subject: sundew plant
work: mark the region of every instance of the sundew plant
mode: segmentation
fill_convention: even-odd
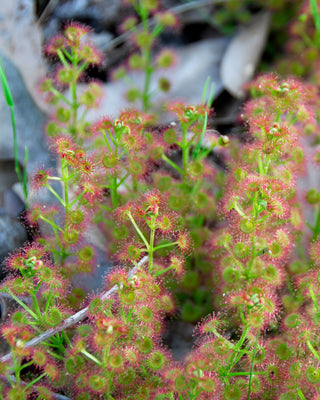
[[[164,106],[172,115],[172,124],[159,125],[153,107],[150,81],[156,68],[171,66],[173,54],[167,51],[154,56],[153,43],[162,31],[179,23],[176,15],[161,11],[157,0],[131,0],[136,15],[123,23],[122,28],[130,31],[138,50],[126,65],[145,71],[144,88],[129,87],[128,97],[140,104],[135,108],[125,109],[115,118],[103,117],[93,124],[85,118],[91,108],[98,107],[102,92],[100,85],[92,81],[80,90],[79,83],[89,66],[101,64],[102,56],[87,40],[88,28],[72,21],[46,45],[46,53],[60,62],[56,71],[41,83],[41,90],[52,105],[52,115],[46,127],[48,145],[58,161],[56,170],[40,168],[29,177],[28,192],[49,192],[56,199],[53,204],[32,203],[27,210],[27,221],[42,232],[5,259],[6,278],[0,283],[1,294],[14,300],[16,305],[0,328],[9,350],[0,357],[0,400],[62,399],[69,400],[251,400],[320,400],[320,193],[315,186],[301,192],[299,182],[307,173],[308,164],[317,169],[320,155],[315,146],[307,149],[306,142],[319,143],[318,109],[319,100],[317,83],[270,73],[261,75],[247,85],[248,98],[240,116],[246,131],[245,140],[235,139],[208,128],[208,122],[214,115],[209,101],[191,105],[180,102],[169,102]],[[194,323],[194,348],[180,361],[176,361],[173,350],[164,345],[165,325],[171,318]],[[90,235],[94,226],[108,239],[104,257],[112,264],[98,293],[86,293],[74,283],[74,275],[80,273],[83,279],[97,271],[100,256]],[[320,26],[317,8],[311,0],[304,8],[314,19],[313,33]],[[225,169],[215,165],[209,155],[216,150],[225,155]],[[313,221],[306,221],[306,211],[314,215]],[[164,77],[159,88],[170,88]],[[122,68],[117,76],[125,79],[126,71]],[[148,25],[151,15],[155,25]]]

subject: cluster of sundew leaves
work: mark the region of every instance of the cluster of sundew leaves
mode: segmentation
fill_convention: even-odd
[[[102,180],[106,183],[106,187],[110,193],[109,202],[101,205],[101,212],[107,232],[112,228],[112,234],[111,239],[125,239],[129,233],[128,229],[114,225],[110,219],[109,211],[137,196],[138,192],[144,191],[149,188],[156,187],[167,199],[169,209],[181,215],[185,226],[191,233],[195,243],[195,247],[199,250],[199,258],[205,258],[206,249],[200,249],[208,236],[207,230],[203,228],[207,221],[215,220],[216,210],[215,189],[211,182],[215,178],[218,186],[220,176],[205,159],[212,149],[217,146],[225,146],[228,138],[219,136],[212,132],[205,132],[205,118],[210,111],[203,105],[197,106],[187,106],[182,103],[174,102],[167,108],[175,114],[180,122],[158,129],[153,128],[149,125],[152,120],[147,114],[133,110],[123,111],[117,120],[104,118],[92,127],[95,135],[96,157],[96,162],[104,167]],[[193,282],[198,282],[197,271],[191,271],[186,278],[185,290],[190,291],[195,287],[193,283],[191,287],[187,282],[191,282],[190,278],[194,275]],[[194,306],[189,305],[185,314],[188,319],[196,319],[199,315],[200,307],[195,314],[190,309]],[[179,166],[174,158],[177,153],[182,151],[183,165]],[[207,147],[203,148],[194,155],[194,149],[201,144],[202,139],[206,140]],[[167,172],[156,172],[167,165],[172,169]],[[111,252],[117,251],[116,242],[111,242]],[[199,296],[204,299],[205,291]],[[205,259],[202,264],[207,264]]]
[[[97,296],[90,301],[88,308],[90,323],[79,327],[73,346],[67,354],[64,362],[65,372],[72,377],[74,384],[71,398],[82,399],[85,392],[89,398],[94,395],[101,394],[119,399],[142,399],[156,394],[166,383],[161,373],[172,363],[171,357],[161,344],[161,333],[163,329],[163,315],[174,312],[174,302],[170,294],[164,292],[159,281],[149,274],[141,270],[136,273],[132,278],[128,278],[127,273],[124,269],[117,268],[108,277],[107,286],[112,287],[117,284],[119,291],[117,297],[103,301]]]
[[[157,190],[152,190],[141,197],[139,202],[129,202],[125,205],[117,209],[116,213],[121,223],[126,223],[133,226],[135,231],[133,236],[126,239],[125,245],[121,245],[121,249],[118,253],[117,257],[118,261],[132,266],[136,266],[139,260],[146,255],[148,256],[148,272],[155,276],[159,276],[171,272],[176,276],[180,278],[184,271],[184,260],[187,255],[191,253],[192,247],[191,237],[181,224],[179,215],[173,212],[168,208],[166,200]],[[165,250],[164,254],[161,250]]]
[[[25,398],[36,390],[41,398],[50,398],[49,386],[40,384],[38,388],[36,384],[41,378],[49,382],[57,379],[59,374],[55,354],[63,354],[65,349],[63,337],[58,335],[48,340],[46,347],[40,344],[36,347],[25,347],[26,343],[42,332],[57,326],[69,315],[70,310],[65,306],[69,283],[63,277],[57,265],[54,265],[45,249],[37,244],[30,244],[23,247],[6,259],[4,265],[8,273],[7,277],[1,285],[1,291],[10,295],[18,304],[19,308],[15,310],[7,321],[1,325],[1,334],[6,340],[10,347],[13,363],[3,363],[1,373],[7,376],[13,374],[16,380],[11,389],[7,384],[2,387],[3,398]],[[32,365],[37,369],[36,373],[30,375],[30,385],[22,384],[20,375],[22,371]],[[54,352],[47,351],[50,345],[54,348]],[[41,397],[41,395],[49,397]]]
[[[319,54],[319,33],[315,23],[311,3],[318,3],[308,0],[297,2],[298,9],[297,14],[299,17],[292,20],[290,25],[288,28],[288,33],[285,57],[281,57],[277,64],[277,70],[282,74],[293,74],[300,77],[307,77],[313,79],[317,77],[317,61]],[[319,12],[319,4],[317,4],[318,10]]]
[[[89,124],[86,120],[86,115],[89,109],[97,107],[102,96],[102,90],[98,83],[93,81],[89,83],[83,91],[78,92],[78,85],[83,76],[84,72],[89,65],[99,65],[102,61],[102,57],[96,49],[85,39],[90,30],[89,28],[77,23],[71,23],[65,29],[63,34],[53,37],[45,48],[47,55],[57,58],[61,63],[55,72],[52,77],[44,79],[39,89],[46,94],[46,100],[53,105],[55,110],[50,121],[47,123],[46,132],[49,137],[55,137],[60,134],[70,134],[80,140],[85,138],[90,135]]]
[[[299,121],[305,122],[307,115],[299,116],[300,108],[308,109],[305,90],[298,82],[288,80],[279,83],[275,77],[265,76],[254,85],[265,94],[254,101],[248,102],[245,111],[249,125],[249,131],[256,139],[251,143],[245,145],[241,154],[232,163],[225,194],[221,207],[224,213],[228,213],[229,225],[214,239],[213,246],[224,246],[224,257],[219,261],[223,278],[230,290],[234,288],[233,283],[248,281],[249,283],[262,277],[273,286],[283,284],[283,267],[293,245],[292,230],[300,227],[294,187],[297,173],[302,167],[304,159],[303,149],[298,145]],[[290,100],[291,107],[284,108],[283,104],[288,104]],[[262,113],[260,109],[262,103],[266,111]],[[312,119],[311,111],[307,118]],[[280,108],[279,103],[283,103]]]
[[[202,247],[208,235],[203,225],[215,218],[216,208],[215,194],[212,188],[212,179],[219,181],[221,177],[205,159],[212,149],[218,145],[223,146],[227,144],[227,140],[206,131],[207,118],[210,112],[204,105],[196,107],[177,102],[169,105],[168,110],[175,114],[179,121],[179,126],[172,125],[159,129],[151,129],[155,119],[149,115],[135,111],[123,111],[115,121],[105,118],[92,126],[85,121],[85,113],[79,118],[78,110],[82,100],[77,99],[77,83],[88,64],[101,61],[83,57],[82,47],[91,48],[93,54],[99,54],[84,41],[89,29],[77,24],[72,24],[65,29],[63,35],[53,38],[47,47],[47,52],[58,57],[63,64],[60,75],[74,77],[67,85],[72,96],[72,104],[68,104],[65,97],[53,85],[54,80],[50,79],[44,82],[43,86],[56,100],[56,121],[51,122],[49,126],[53,128],[49,136],[53,136],[53,141],[64,138],[68,133],[78,138],[77,143],[83,143],[84,136],[91,139],[84,142],[92,149],[90,159],[78,149],[74,154],[80,158],[75,163],[81,167],[81,175],[87,177],[83,190],[93,203],[95,198],[101,199],[101,193],[109,193],[110,202],[104,202],[95,214],[95,221],[103,221],[108,231],[112,230],[113,239],[119,232],[112,222],[109,212],[143,191],[155,185],[162,191],[170,192],[168,202],[171,209],[182,214],[198,248]],[[192,270],[185,281],[193,284],[185,284],[185,290],[190,291],[198,280],[198,272]],[[36,187],[43,185],[47,171],[40,171],[33,180]],[[183,164],[182,168],[170,157],[177,151],[182,153]],[[80,235],[69,235],[66,231],[65,235],[68,242],[73,240],[75,246],[81,239]],[[163,174],[157,174],[153,172],[167,164],[172,172]],[[169,13],[159,13],[157,18],[163,23],[170,20]],[[195,313],[185,312],[186,318],[197,319],[200,309]],[[93,100],[99,97],[98,91],[92,91]],[[70,163],[70,157],[65,153],[60,155]],[[35,212],[37,218],[40,214],[41,207],[37,206]],[[45,213],[57,213],[52,208]],[[206,141],[206,147],[202,147],[202,141]],[[88,268],[82,268],[88,272],[90,264],[86,264]],[[67,250],[63,259],[70,255]],[[79,124],[86,124],[80,130]],[[189,311],[194,307],[189,303]],[[79,175],[75,174],[75,182]],[[61,138],[61,131],[65,134]],[[82,158],[84,162],[78,163]]]
[[[91,272],[95,261],[95,253],[92,247],[84,242],[84,235],[87,229],[92,226],[95,210],[103,197],[103,187],[100,183],[101,172],[90,154],[77,144],[74,138],[60,135],[52,140],[52,148],[59,158],[61,167],[61,176],[56,176],[52,170],[42,169],[35,172],[32,176],[31,181],[33,189],[45,188],[55,195],[58,201],[58,205],[50,206],[36,204],[29,210],[28,218],[32,225],[42,220],[51,227],[52,233],[35,239],[53,253],[54,260],[65,268],[65,274],[70,278],[74,272]],[[62,197],[57,193],[56,182],[61,182],[63,190]],[[73,259],[71,263],[70,255]]]
[[[8,293],[17,300],[21,296],[26,298],[30,297],[32,302],[33,313],[30,309],[26,309],[28,317],[34,320],[35,323],[44,329],[50,326],[58,325],[67,313],[60,311],[57,307],[68,292],[68,285],[66,281],[62,276],[58,266],[54,265],[50,259],[44,248],[36,244],[26,246],[7,258],[4,264],[8,271],[8,276],[2,285],[2,290]]]
[[[311,393],[316,394],[320,373],[317,365],[320,358],[316,339],[319,334],[319,300],[318,268],[310,269],[305,259],[296,261],[287,266],[294,242],[294,232],[300,232],[302,219],[295,195],[296,177],[304,160],[304,151],[298,144],[298,135],[303,134],[303,123],[313,122],[309,104],[312,99],[301,84],[293,80],[279,81],[273,76],[264,76],[252,85],[260,95],[257,100],[250,101],[244,109],[254,141],[247,143],[231,162],[225,195],[221,204],[221,210],[227,218],[227,226],[214,236],[212,257],[218,269],[214,276],[221,294],[216,298],[218,307],[232,313],[234,326],[242,325],[242,333],[238,343],[245,339],[249,342],[241,354],[237,345],[222,337],[217,330],[218,319],[213,316],[210,340],[206,337],[194,356],[203,358],[203,352],[214,361],[213,370],[220,372],[233,394],[225,394],[225,398],[243,398],[248,392],[248,386],[240,375],[230,373],[236,362],[250,377],[250,392],[269,398],[276,395],[297,396],[298,388],[306,396]],[[270,326],[275,327],[282,333],[274,339],[266,340],[258,337]],[[288,296],[279,297],[279,288],[285,288],[286,276]],[[280,325],[281,302],[288,313]],[[299,383],[295,383],[295,367],[299,368]],[[263,358],[256,356],[257,348],[264,353]],[[200,330],[202,335],[206,336],[205,323]],[[312,246],[314,259],[317,247],[316,242]],[[222,354],[219,349],[220,345],[229,351]],[[307,314],[303,308],[309,303]],[[301,115],[300,109],[309,110]],[[212,358],[212,350],[218,355]],[[295,274],[291,283],[291,273]],[[304,365],[305,357],[309,362]],[[266,112],[262,112],[262,103]],[[278,387],[281,381],[282,389]]]
[[[121,31],[131,33],[130,37],[135,49],[135,50],[129,57],[125,64],[118,67],[113,71],[113,79],[122,79],[130,85],[130,89],[126,92],[126,97],[129,102],[133,103],[140,102],[143,111],[148,112],[154,107],[153,101],[154,91],[151,87],[153,74],[158,70],[168,69],[175,63],[176,57],[173,50],[169,48],[164,48],[155,56],[153,55],[156,45],[157,39],[164,30],[168,30],[176,29],[179,24],[177,16],[170,11],[160,11],[160,1],[139,1],[135,0],[125,2],[132,5],[137,15],[131,15],[124,20],[120,27]],[[158,79],[158,90],[165,92],[170,90],[171,83],[164,75]],[[142,87],[138,87],[134,78],[128,73],[130,70],[135,71],[139,70],[143,72],[144,76]],[[152,16],[152,22],[149,21]]]

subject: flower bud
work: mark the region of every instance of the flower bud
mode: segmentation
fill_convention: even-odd
[[[222,136],[219,136],[218,141],[219,145],[222,146],[226,146],[228,145],[230,140],[228,136],[224,135],[220,135]]]

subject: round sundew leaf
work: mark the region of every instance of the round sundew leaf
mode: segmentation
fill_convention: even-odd
[[[307,381],[312,384],[315,385],[319,385],[320,383],[320,368],[316,368],[312,366],[311,366],[307,368],[305,373]]]

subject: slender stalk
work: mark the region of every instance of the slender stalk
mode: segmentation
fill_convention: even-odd
[[[319,307],[318,302],[315,295],[313,290],[311,286],[309,288],[309,293],[311,298],[313,302],[314,309],[317,311],[319,311]]]
[[[311,228],[313,232],[313,236],[312,240],[316,240],[320,232],[320,209],[319,204],[315,204],[314,209],[314,227]]]
[[[18,151],[17,137],[15,116],[14,109],[14,102],[13,98],[6,76],[1,59],[0,60],[0,80],[2,85],[5,98],[8,106],[10,110],[11,121],[13,133],[14,151],[14,161],[15,171],[17,175],[18,179],[22,186],[26,204],[27,206],[27,198],[28,196],[26,170],[22,177],[19,164]],[[26,165],[28,157],[28,152],[25,147],[24,168],[26,169]]]
[[[15,301],[23,308],[36,320],[38,320],[38,318],[36,314],[22,301],[8,288],[6,288],[6,290]]]
[[[300,390],[302,389],[296,389],[298,395],[301,400],[306,400],[305,396],[304,396],[302,391]]]
[[[30,296],[32,300],[33,306],[37,315],[37,320],[40,324],[42,320],[42,315],[37,298],[35,293],[32,293]]]
[[[307,340],[306,342],[309,349],[317,360],[320,361],[320,356],[316,350],[314,348],[311,342],[309,341],[311,340]]]
[[[102,362],[99,360],[94,356],[90,353],[85,350],[86,349],[82,349],[79,351],[89,359],[95,363],[100,366],[102,366]]]
[[[149,244],[147,240],[136,223],[131,213],[129,212],[128,214],[129,218],[136,230],[142,240],[146,246],[149,252]]]
[[[142,103],[143,111],[147,112],[150,108],[150,86],[152,74],[154,70],[154,69],[151,64],[151,53],[149,48],[148,50],[147,50],[143,52],[143,56],[145,63],[145,78],[142,96]]]
[[[155,217],[152,217],[151,225],[150,240],[148,253],[149,259],[148,266],[149,272],[151,272],[153,268],[153,258],[154,248],[155,230],[154,224],[155,220]]]
[[[243,344],[250,330],[251,329],[247,326],[246,325],[242,333],[241,337],[238,342],[233,349],[233,353],[230,360],[227,369],[226,367],[226,371],[231,371],[234,366],[237,362],[238,361],[237,359],[239,351]]]
[[[26,385],[26,389],[30,388],[31,387],[37,383],[39,381],[47,375],[44,373],[40,375],[31,382]]]
[[[112,177],[111,176],[110,185],[110,189],[112,208],[115,209],[118,205],[118,191],[117,174],[115,171]]]
[[[187,179],[187,171],[189,160],[189,150],[190,150],[187,139],[187,127],[183,125],[182,128],[182,142],[181,146],[182,150],[183,170],[183,182],[186,183]]]
[[[165,161],[172,167],[177,171],[183,176],[183,170],[179,167],[171,160],[164,154],[163,153],[162,158]]]
[[[258,341],[260,333],[260,330],[258,330],[257,334],[254,348],[252,357],[252,361],[250,370],[250,374],[248,388],[248,393],[247,400],[250,400],[251,390],[252,380],[254,364],[255,357]]]
[[[65,206],[65,202],[59,195],[50,185],[46,185],[46,187],[57,199],[62,205],[64,208]]]

